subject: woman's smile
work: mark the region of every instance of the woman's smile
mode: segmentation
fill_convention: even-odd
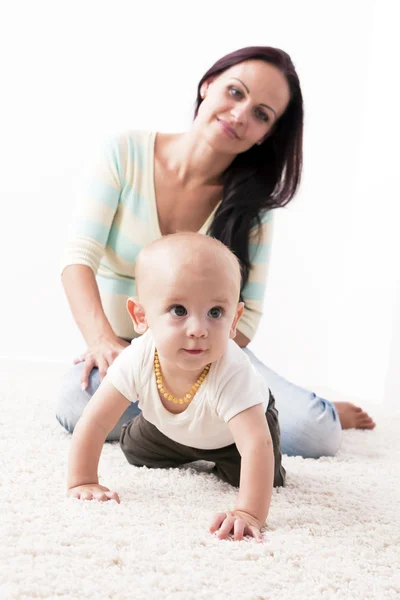
[[[216,118],[219,123],[220,127],[225,134],[232,139],[239,139],[239,137],[236,132],[234,128],[226,121],[222,119]]]

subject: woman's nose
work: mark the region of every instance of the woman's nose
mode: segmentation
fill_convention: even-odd
[[[247,106],[243,103],[239,103],[241,104],[235,104],[233,108],[231,110],[231,114],[235,121],[235,122],[239,123],[243,123],[246,121],[247,115]]]

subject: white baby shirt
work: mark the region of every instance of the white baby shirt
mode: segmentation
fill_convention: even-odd
[[[266,382],[253,366],[247,356],[233,340],[229,340],[227,351],[219,360],[213,363],[205,380],[186,409],[178,414],[171,413],[163,405],[159,396],[153,365],[155,346],[151,332],[149,329],[145,334],[132,340],[131,345],[123,350],[108,369],[106,379],[131,402],[139,401],[139,407],[143,413],[143,417],[169,438],[184,445],[200,449],[217,449],[234,443],[233,437],[227,424],[235,415],[257,404],[263,404],[266,412],[269,399],[269,390]]]

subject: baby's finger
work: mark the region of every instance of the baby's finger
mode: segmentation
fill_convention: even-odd
[[[69,490],[67,494],[69,498],[73,498],[80,499],[80,493],[79,491]]]
[[[93,499],[102,502],[108,501],[109,499],[105,492],[103,491],[98,491],[100,492],[95,492],[93,495]]]
[[[234,526],[234,524],[235,518],[231,516],[227,516],[220,528],[218,534],[219,539],[225,539],[229,535],[232,530]]]
[[[258,543],[262,543],[263,539],[260,530],[253,526],[248,526],[247,529],[246,533],[251,536],[255,538]]]
[[[80,497],[81,500],[93,500],[93,494],[91,492],[85,491],[83,492],[81,492]]]
[[[118,494],[115,492],[109,491],[111,492],[105,492],[105,494],[109,500],[114,500],[118,503],[120,503],[120,499]]]
[[[213,533],[218,530],[220,526],[223,522],[225,519],[227,515],[225,512],[221,512],[216,514],[210,524],[209,529],[210,532]]]
[[[236,519],[234,523],[234,539],[235,541],[239,541],[243,539],[244,532],[246,525],[243,519]]]

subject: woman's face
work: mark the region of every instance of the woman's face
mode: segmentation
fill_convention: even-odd
[[[268,136],[277,120],[284,112],[290,100],[290,93],[289,86],[285,77],[276,67],[261,60],[253,60],[243,62],[232,67],[213,79],[203,83],[201,93],[204,99],[200,106],[196,120],[211,146],[217,151],[238,154],[246,151],[254,145],[262,142]]]

